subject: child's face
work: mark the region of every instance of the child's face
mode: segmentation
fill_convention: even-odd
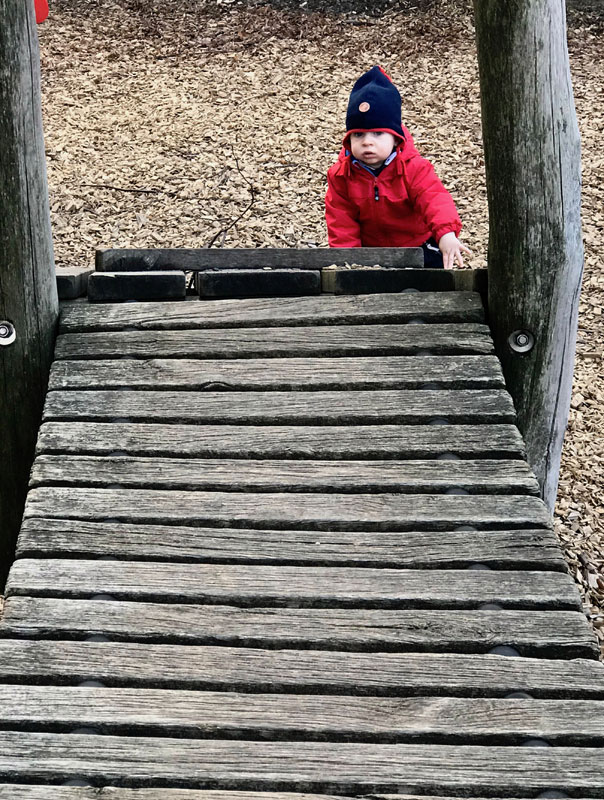
[[[350,137],[350,148],[353,156],[360,161],[372,167],[376,167],[380,166],[392,152],[397,141],[391,133],[378,131],[353,132]]]

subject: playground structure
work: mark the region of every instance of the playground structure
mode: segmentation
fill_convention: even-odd
[[[3,747],[0,798],[211,798],[213,790],[247,792],[386,793],[398,796],[602,797],[602,671],[595,642],[553,536],[547,505],[551,500],[570,384],[580,258],[574,200],[549,228],[544,209],[561,207],[552,197],[575,199],[573,127],[553,101],[526,140],[544,142],[539,164],[552,180],[535,208],[519,152],[498,174],[497,141],[485,136],[492,202],[514,169],[520,194],[506,197],[506,212],[493,219],[488,308],[495,349],[484,324],[484,307],[470,277],[441,276],[453,285],[428,286],[426,272],[408,270],[403,285],[371,294],[394,273],[377,270],[358,295],[71,307],[64,311],[15,564],[9,577],[1,643]],[[4,0],[2,34],[17,54],[1,104],[20,124],[11,127],[1,166],[12,182],[1,230],[9,267],[3,289],[3,458],[13,483],[2,486],[2,519],[14,525],[37,426],[57,315],[35,78],[33,33],[26,9]],[[495,31],[504,49],[506,29],[496,29],[496,8],[485,6],[476,13],[484,44]],[[530,471],[495,352],[502,359],[538,482]],[[527,101],[510,120],[543,112],[511,81],[498,86]],[[482,51],[481,73],[501,78],[501,62],[488,60],[492,47]],[[534,226],[506,234],[506,220],[529,218]],[[138,270],[160,265],[157,252],[146,263],[133,254]],[[484,103],[484,121],[507,104],[499,93],[497,109]],[[36,387],[24,404],[23,385]]]
[[[122,304],[69,303],[63,311],[17,555],[9,577],[0,642],[0,723],[4,729],[0,797],[72,798],[135,797],[209,800],[215,791],[295,793],[529,797],[555,791],[578,797],[601,797],[604,791],[603,728],[604,668],[530,469],[477,292],[408,291],[376,294]],[[405,270],[407,282],[426,280],[424,270]]]

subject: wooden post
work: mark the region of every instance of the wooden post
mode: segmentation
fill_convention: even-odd
[[[58,312],[42,128],[39,77],[39,53],[33,3],[26,0],[0,0],[0,457],[1,461],[0,502],[0,580],[3,584],[9,567],[20,523],[53,348],[55,325]]]
[[[580,144],[572,91],[567,50],[564,0],[474,0],[489,211],[489,313],[497,351],[518,413],[518,422],[526,442],[528,459],[540,483],[544,500],[553,509],[557,487],[561,450],[570,402],[583,256],[580,220]]]

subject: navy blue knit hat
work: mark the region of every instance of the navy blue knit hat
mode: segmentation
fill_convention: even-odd
[[[383,69],[378,66],[374,66],[357,80],[353,87],[349,100],[346,118],[346,140],[352,132],[372,130],[380,130],[389,132],[402,139],[404,136],[401,125],[401,97],[399,92]]]

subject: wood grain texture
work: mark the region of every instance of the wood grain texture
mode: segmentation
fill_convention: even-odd
[[[260,792],[155,788],[138,788],[134,789],[105,786],[101,788],[85,787],[75,787],[5,784],[0,784],[0,800],[100,800],[164,800],[347,800],[344,796],[328,794],[290,793],[281,791],[273,793],[264,791]],[[403,794],[371,794],[375,800],[486,800],[486,798],[467,797],[461,798],[453,798],[449,795],[434,797]],[[490,798],[490,800],[504,800],[501,798]]]
[[[303,356],[361,356],[412,355],[427,349],[436,354],[492,354],[494,350],[488,326],[467,322],[463,324],[405,325],[348,325],[330,326],[159,331],[126,331],[67,334],[58,337],[55,348],[55,359],[144,358],[227,358]]]
[[[92,778],[97,782],[118,782],[133,785],[154,783],[195,787],[201,784],[233,788],[321,790],[326,791],[397,791],[402,784],[410,791],[487,792],[526,796],[527,791],[537,794],[552,787],[585,793],[587,797],[604,797],[604,765],[601,748],[485,747],[444,745],[325,743],[296,742],[292,743],[101,736],[73,734],[69,736],[40,733],[4,732],[0,759],[0,775],[23,780],[65,780],[75,775]]]
[[[23,522],[17,546],[18,557],[63,556],[105,556],[129,560],[191,561],[231,563],[302,564],[427,568],[465,568],[477,562],[498,569],[527,569],[568,571],[558,541],[552,529],[487,531],[469,530],[389,532],[318,531],[196,527],[92,522],[77,520],[30,518]]]
[[[265,739],[317,741],[416,742],[447,744],[521,744],[528,738],[543,738],[555,745],[601,747],[604,742],[604,702],[595,700],[553,700],[485,698],[420,697],[390,698],[223,692],[137,688],[22,686],[0,686],[0,724],[4,729],[70,731],[79,726],[91,726],[99,733],[112,734]]]
[[[413,271],[423,273],[423,254],[420,248],[365,248],[180,248],[158,249],[112,248],[96,250],[95,266],[98,271],[175,269],[198,270],[216,270],[240,268],[282,268],[315,269],[335,264],[342,265],[353,263],[372,265],[379,264],[384,267],[420,268]]]
[[[126,489],[101,489],[52,486],[30,489],[23,518],[40,517],[107,521],[182,524],[201,526],[334,530],[383,530],[444,529],[464,525],[482,528],[529,528],[550,527],[551,519],[541,500],[535,497],[518,495],[443,495],[292,493],[195,492],[139,489],[135,493]]]
[[[48,392],[44,412],[44,420],[84,420],[113,421],[126,418],[133,422],[213,423],[300,424],[416,424],[445,419],[451,423],[515,423],[515,412],[508,392],[500,389],[472,390],[386,390],[294,392],[265,391],[261,392],[204,392],[147,390],[71,390]]]
[[[484,322],[484,312],[481,299],[477,293],[457,292],[382,294],[332,297],[324,296],[296,298],[257,298],[246,300],[235,299],[206,302],[139,303],[128,307],[116,305],[101,308],[85,305],[74,305],[64,309],[60,324],[60,333],[87,331],[187,329],[300,326],[345,324],[404,323],[420,318],[427,322],[443,323],[460,322]]]
[[[329,794],[290,793],[286,792],[230,791],[213,790],[138,788],[134,789],[105,786],[101,788],[85,787],[75,787],[5,784],[0,784],[0,800],[100,800],[164,800],[347,800],[344,796]],[[401,794],[375,794],[371,796],[376,800],[486,800],[486,798],[467,797],[461,798],[453,798],[449,795],[434,796]],[[504,800],[501,798],[490,798],[490,800]]]
[[[11,344],[9,336],[4,337],[0,349],[0,462],[3,466],[0,484],[0,586],[4,582],[18,533],[49,370],[51,364],[58,313],[57,293],[50,219],[40,92],[39,50],[33,4],[2,1],[0,11],[0,321],[12,324],[16,337]]]
[[[500,656],[429,653],[363,653],[311,650],[266,650],[248,647],[228,647],[146,644],[119,642],[35,641],[0,638],[0,678],[5,681],[29,684],[76,684],[92,680],[111,686],[280,692],[389,696],[413,696],[504,697],[510,693],[525,692],[536,698],[575,698],[604,700],[604,664],[588,659],[554,660]]]
[[[360,609],[353,613],[347,608],[330,609],[214,606],[127,602],[123,601],[34,598],[13,596],[6,600],[1,633],[3,637],[85,637],[98,634],[118,640],[161,643],[214,644],[275,648],[298,647],[320,650],[444,652],[455,653],[487,653],[497,645],[510,645],[522,655],[559,659],[576,658],[598,658],[599,650],[594,635],[583,613],[559,611],[471,611]]]
[[[525,462],[520,460],[402,461],[336,461],[205,459],[202,464],[196,459],[39,455],[33,466],[29,486],[52,485],[105,487],[119,485],[125,488],[154,488],[196,490],[308,492],[396,492],[407,493],[420,492],[435,493],[449,489],[453,485],[474,494],[487,492],[495,494],[538,494],[538,484]]]
[[[498,360],[493,356],[460,355],[438,356],[415,355],[411,356],[339,357],[240,359],[123,359],[54,361],[49,380],[49,390],[66,389],[106,389],[120,387],[135,389],[230,390],[398,389],[421,388],[427,381],[441,388],[458,389],[503,388],[504,382]]]
[[[566,431],[572,391],[575,346],[584,258],[581,225],[581,168],[580,137],[575,110],[567,44],[565,5],[535,2],[519,7],[500,0],[489,3],[474,2],[489,215],[489,298],[490,318],[497,346],[519,414],[520,429],[526,434],[528,459],[538,477],[549,509],[554,509],[563,439]],[[507,345],[508,337],[521,328],[534,336],[534,348],[527,354],[517,354]],[[501,141],[509,142],[505,158],[501,157]],[[516,64],[525,63],[526,68],[518,72]]]
[[[443,425],[289,426],[205,425],[151,424],[67,422],[48,422],[41,426],[37,446],[37,454],[54,453],[97,455],[141,455],[216,458],[227,457],[243,458],[360,459],[425,459],[450,454],[465,458],[523,458],[524,444],[516,427],[511,425]]]
[[[139,562],[57,559],[19,559],[13,564],[6,585],[6,595],[38,595],[50,597],[92,597],[101,593],[127,599],[229,603],[237,605],[333,606],[413,608],[474,608],[487,603],[495,603],[505,608],[548,609],[580,609],[580,598],[570,575],[555,572],[474,570],[401,570],[343,567],[309,567],[165,563],[160,570],[155,562]]]

